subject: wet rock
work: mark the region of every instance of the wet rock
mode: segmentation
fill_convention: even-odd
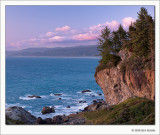
[[[43,121],[45,121],[45,124],[53,124],[53,123],[51,118],[47,118]]]
[[[103,102],[105,100],[101,99],[97,99],[98,102]]]
[[[40,117],[38,117],[36,121],[36,124],[46,124],[46,122]]]
[[[87,103],[87,102],[83,100],[84,101],[79,101],[79,103]]]
[[[61,98],[57,98],[60,100],[61,100]]]
[[[70,108],[70,106],[65,107],[68,108]]]
[[[53,94],[56,96],[61,96],[63,94]]]
[[[69,121],[69,117],[67,116],[63,118],[63,122],[68,122]]]
[[[31,95],[33,96],[27,96],[30,98],[40,98],[42,97],[35,95]]]
[[[42,114],[54,113],[55,112],[54,107],[53,105],[50,109],[50,107],[43,107]]]
[[[91,92],[91,90],[83,90],[82,93]]]
[[[98,102],[95,100],[93,100],[92,103],[95,104]]]
[[[12,120],[20,121],[21,123],[28,124],[35,124],[36,120],[36,117],[32,115],[27,111],[21,107],[14,106],[12,107],[7,108],[5,112],[7,117],[8,117]],[[12,124],[14,123],[9,123]]]
[[[101,96],[103,94],[99,93],[98,95]]]
[[[52,120],[52,123],[55,124],[62,124],[63,122],[62,116],[58,115],[60,116],[54,116]]]

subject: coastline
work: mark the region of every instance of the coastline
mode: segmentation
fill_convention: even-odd
[[[144,98],[136,97],[132,97],[119,104],[115,105],[109,105],[104,102],[96,102],[84,108],[81,112],[75,113],[73,113],[69,115],[59,115],[52,117],[54,118],[49,118],[43,119],[40,117],[37,118],[26,111],[23,108],[14,106],[7,109],[6,118],[6,124],[9,125],[89,125],[115,125],[119,124],[123,125],[127,124],[128,125],[143,125],[141,124],[150,125],[154,125],[155,121],[154,106],[155,102],[151,100]],[[143,114],[143,113],[147,108],[149,109],[147,113]],[[7,114],[9,109],[10,111],[10,115]],[[18,116],[17,114],[22,114]],[[28,117],[26,119],[26,116],[30,116]],[[14,119],[11,118],[13,117]]]

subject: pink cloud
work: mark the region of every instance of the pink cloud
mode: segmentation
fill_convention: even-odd
[[[34,38],[29,39],[30,42],[34,42],[38,39]]]
[[[106,22],[105,25],[107,25],[110,29],[115,31],[116,30],[117,30],[120,24],[118,24],[120,23],[114,20],[111,22]]]
[[[70,27],[66,25],[66,26],[59,28],[61,27],[56,28],[56,31],[67,31],[71,28]]]
[[[59,41],[62,41],[63,39],[63,37],[59,36],[55,36],[48,39],[49,42]]]
[[[90,30],[101,30],[101,28],[105,25],[103,24],[100,24],[96,25],[89,27]]]
[[[47,36],[49,37],[53,35],[53,32],[47,32],[46,35]]]
[[[16,47],[20,47],[21,46],[20,42],[18,42],[12,43],[14,42],[10,43],[10,45]]]
[[[95,25],[88,28],[93,32],[97,32],[96,33],[101,31],[104,27],[108,26],[108,28],[110,28],[113,32],[113,30],[117,30],[119,25],[119,22],[118,22],[114,20],[110,22],[104,22],[106,23]]]
[[[54,44],[59,43],[57,44],[62,43],[62,45],[65,40],[70,41],[72,44],[72,40],[83,41],[85,41],[91,43],[95,43],[101,32],[107,25],[109,29],[110,28],[111,31],[114,31],[118,29],[120,23],[117,21],[113,20],[109,22],[107,21],[101,24],[94,25],[85,29],[72,29],[68,26],[67,25],[65,26],[56,28],[55,31],[51,32],[44,33],[43,35],[37,36],[35,39],[34,37],[27,40],[23,40],[18,42],[10,43],[9,45],[13,47],[19,47],[28,46],[28,47],[33,45],[37,46],[42,45],[46,45],[46,43],[54,42]],[[131,17],[127,17],[122,19],[121,23],[124,28],[124,29],[128,30],[128,28],[131,23],[131,22],[135,22],[135,19]],[[83,42],[77,42],[77,44],[81,44]],[[73,43],[75,44],[74,41]]]
[[[130,24],[132,23],[130,22],[134,22],[137,21],[133,18],[131,17],[127,17],[122,20],[122,25],[124,29],[128,29]]]
[[[98,35],[96,34],[91,34],[88,33],[84,34],[80,34],[73,36],[72,35],[72,39],[81,41],[86,40],[93,40],[97,39]]]

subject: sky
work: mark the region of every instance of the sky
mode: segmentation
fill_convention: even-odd
[[[154,6],[6,6],[6,46],[6,50],[19,50],[27,48],[33,48],[46,47],[50,48],[59,47],[67,47],[85,45],[96,45],[98,41],[98,38],[102,30],[105,26],[109,27],[111,31],[116,31],[120,23],[126,31],[128,30],[128,26],[137,19],[137,12],[139,12],[141,7],[145,7],[150,15],[154,18]]]

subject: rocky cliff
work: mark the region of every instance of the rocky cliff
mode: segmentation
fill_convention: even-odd
[[[155,93],[154,92],[154,85],[155,71],[151,70],[137,69],[139,70],[135,69],[126,70],[122,72],[119,67],[123,62],[124,61],[130,57],[129,53],[124,53],[127,51],[121,51],[119,54],[122,60],[117,66],[110,68],[106,68],[102,70],[101,70],[95,74],[95,79],[96,81],[102,89],[105,97],[105,101],[110,105],[117,104],[131,97],[137,96],[138,97],[143,97],[154,100]]]

